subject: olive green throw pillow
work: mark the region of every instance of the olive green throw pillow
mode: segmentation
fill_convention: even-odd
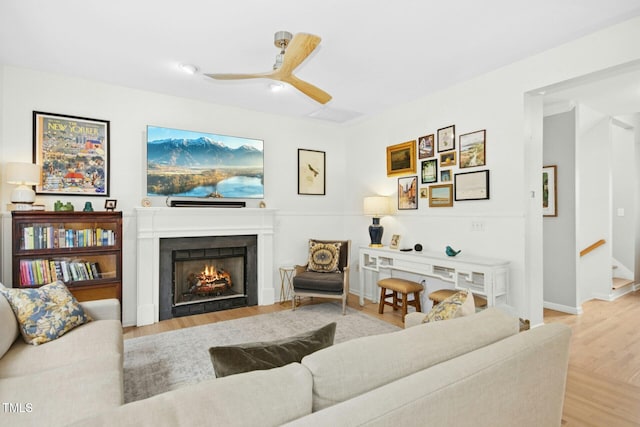
[[[209,351],[216,377],[221,377],[256,370],[264,370],[284,366],[288,364],[301,361],[303,357],[316,351],[333,345],[336,326],[335,321],[317,330],[307,332],[288,338],[267,342],[260,342],[226,346],[211,347]]]

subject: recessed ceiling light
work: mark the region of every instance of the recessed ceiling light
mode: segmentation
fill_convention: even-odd
[[[284,89],[284,85],[281,83],[279,82],[269,83],[269,87],[272,92],[277,92],[283,89]]]
[[[183,72],[194,75],[198,70],[198,67],[194,66],[196,65],[188,64],[180,64],[179,67]]]

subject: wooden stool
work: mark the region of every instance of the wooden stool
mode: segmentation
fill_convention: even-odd
[[[402,322],[407,314],[407,309],[409,305],[414,306],[419,313],[421,311],[420,294],[423,290],[423,286],[421,284],[407,280],[398,278],[387,278],[381,280],[377,283],[381,290],[378,313],[382,314],[384,310],[384,305],[389,305],[395,310],[402,309]],[[408,301],[408,294],[413,293],[414,297],[412,301]],[[392,303],[385,300],[389,297],[393,297]],[[402,298],[400,302],[397,294],[402,294]],[[385,292],[388,290],[392,291],[389,293]]]
[[[440,289],[429,294],[428,297],[433,303],[434,306],[438,304],[447,298],[453,295],[458,292],[458,290],[446,289]],[[487,306],[487,301],[484,297],[474,294],[473,293],[475,307],[483,307]]]

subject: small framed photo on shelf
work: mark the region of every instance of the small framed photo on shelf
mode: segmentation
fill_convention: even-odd
[[[466,134],[460,136],[459,147],[460,153],[459,168],[467,168],[486,165],[485,153],[486,129]]]
[[[429,187],[429,207],[453,207],[453,184],[441,184],[439,185],[433,185]]]
[[[435,145],[434,142],[434,133],[429,135],[423,136],[418,139],[419,159],[429,158],[434,156]]]
[[[490,195],[489,188],[489,170],[483,170],[481,171],[467,172],[455,174],[455,201],[476,200],[488,200]]]
[[[438,176],[438,172],[437,159],[432,159],[428,160],[421,161],[421,184],[433,183],[437,182]]]
[[[302,149],[298,149],[298,194],[303,195],[325,195],[326,175],[326,153],[321,151]]]
[[[404,177],[398,178],[398,210],[412,210],[418,208],[418,189],[417,176],[412,176],[410,177]]]
[[[444,128],[438,129],[437,133],[438,139],[438,152],[453,150],[455,149],[455,124]]]
[[[400,235],[396,234],[393,234],[391,240],[390,245],[390,249],[398,249],[399,247]]]
[[[113,199],[107,199],[106,201],[105,199],[105,203],[104,207],[106,211],[114,211],[117,205],[117,200]]]
[[[416,173],[416,141],[414,140],[387,147],[387,176]]]

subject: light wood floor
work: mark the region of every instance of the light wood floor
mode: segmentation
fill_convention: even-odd
[[[573,330],[562,426],[577,427],[597,427],[640,426],[640,290],[611,302],[593,300],[583,304],[584,313],[578,316],[547,310],[544,314],[546,323],[559,322],[569,325]],[[142,327],[125,328],[125,339],[209,323],[291,309],[291,303],[257,306],[173,319]],[[399,313],[387,308],[382,316],[377,313],[377,304],[367,301],[363,307],[359,306],[357,297],[350,295],[349,306],[402,328],[402,321]],[[308,304],[324,302],[320,299],[302,302]]]

